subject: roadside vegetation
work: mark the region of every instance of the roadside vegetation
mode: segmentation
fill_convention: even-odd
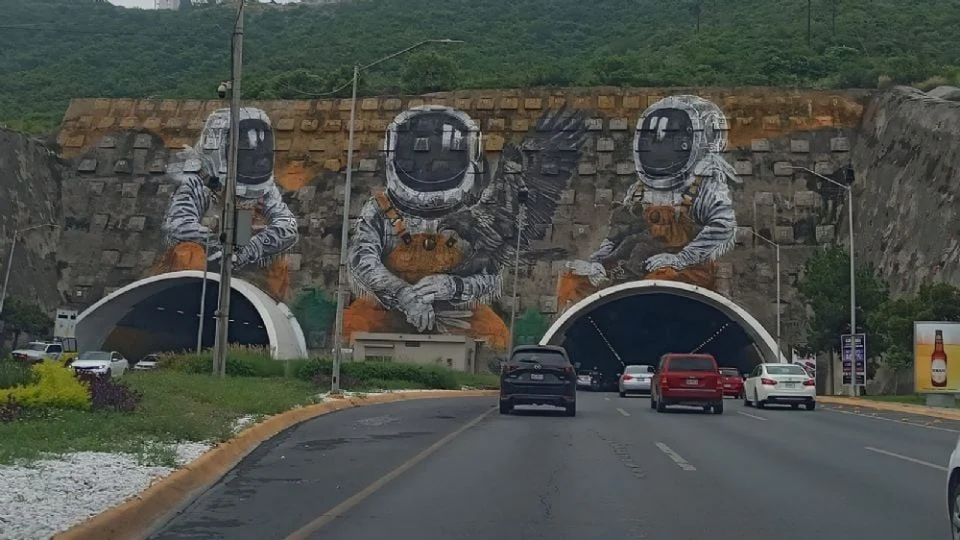
[[[430,46],[363,73],[359,94],[412,94],[452,89],[581,86],[776,86],[830,88],[873,88],[895,84],[916,84],[924,87],[958,83],[960,60],[955,41],[960,12],[950,0],[596,0],[552,0],[548,6],[536,0],[437,1],[411,0],[358,0],[330,6],[278,6],[250,4],[246,21],[244,96],[250,99],[305,99],[329,94],[349,81],[354,63],[365,64],[424,39],[448,38],[464,40],[463,44]],[[229,40],[234,14],[230,6],[198,5],[182,11],[150,11],[119,8],[106,3],[65,0],[5,0],[0,3],[0,51],[0,123],[21,131],[44,132],[57,126],[71,97],[210,99],[229,72]],[[332,95],[349,96],[349,85]],[[807,34],[808,7],[812,32]]]
[[[175,457],[171,444],[186,442],[220,442],[233,436],[238,418],[258,419],[318,401],[330,388],[331,361],[320,359],[276,362],[257,349],[232,348],[228,357],[227,378],[210,376],[212,361],[210,354],[162,356],[159,369],[152,371],[128,371],[121,379],[76,378],[69,369],[53,361],[30,367],[8,360],[0,362],[0,464],[40,458],[44,455],[78,451],[128,452],[140,457],[145,463],[171,465]],[[356,392],[408,389],[496,388],[498,377],[490,373],[477,375],[454,372],[444,367],[388,363],[349,363],[342,364],[341,387]]]

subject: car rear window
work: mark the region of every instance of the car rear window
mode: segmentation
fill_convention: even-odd
[[[720,371],[722,375],[727,376],[739,376],[739,372],[735,369],[725,368],[721,368]]]
[[[710,371],[715,372],[717,369],[713,360],[709,357],[691,356],[674,356],[669,359],[668,368],[671,371]]]
[[[626,367],[625,371],[626,373],[635,374],[640,373],[638,374],[648,373],[652,372],[650,366],[642,365],[632,365]]]
[[[568,360],[561,353],[553,351],[523,351],[517,353],[512,356],[511,361],[517,363],[538,363],[544,365],[565,365],[569,364]]]
[[[807,375],[806,371],[801,367],[796,365],[785,364],[787,365],[770,365],[766,366],[767,373],[771,375]]]

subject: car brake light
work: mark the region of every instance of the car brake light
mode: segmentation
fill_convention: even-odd
[[[815,384],[815,380],[811,378],[804,381],[803,384],[805,386],[814,386]]]
[[[628,374],[624,374],[622,377],[622,380],[632,380],[633,378],[632,376]]]
[[[761,378],[761,384],[764,385],[769,385],[773,386],[777,384],[777,381],[772,379],[765,378]]]
[[[504,365],[503,372],[505,373],[509,373],[518,369],[519,369],[519,366],[515,365],[511,365],[507,364],[508,365]]]
[[[575,369],[572,365],[570,366],[565,366],[563,369],[564,374],[571,375],[575,375]]]

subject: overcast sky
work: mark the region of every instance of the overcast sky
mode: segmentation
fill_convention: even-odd
[[[155,3],[154,0],[109,0],[112,4],[125,7],[136,8],[153,9]],[[298,0],[275,0],[279,3],[290,3]]]

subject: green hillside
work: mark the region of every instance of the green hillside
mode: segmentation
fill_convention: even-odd
[[[426,38],[464,39],[461,45],[436,45],[376,67],[363,80],[363,93],[410,93],[455,88],[535,86],[539,85],[716,86],[767,85],[825,87],[873,87],[889,83],[953,82],[960,77],[960,13],[953,0],[812,0],[812,37],[807,44],[807,0],[359,0],[353,4],[332,7],[254,6],[248,11],[245,47],[245,98],[308,98],[328,91],[346,81],[353,61],[368,62]],[[232,9],[224,7],[197,7],[175,12],[140,11],[67,0],[3,0],[0,4],[0,123],[15,129],[42,131],[55,127],[71,97],[150,97],[193,98],[214,97],[217,83],[228,77]]]

